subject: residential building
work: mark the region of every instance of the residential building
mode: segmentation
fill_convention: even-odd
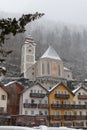
[[[59,84],[56,84],[53,88],[49,90],[48,102],[50,107],[49,110],[49,117],[50,121],[49,119],[50,122],[49,122],[51,126],[66,126],[70,127],[73,126],[74,122],[73,117],[74,112],[74,108],[72,107],[73,103],[74,94],[63,84],[61,83],[57,83]]]
[[[16,81],[12,81],[14,82],[9,82],[9,83],[5,85],[5,89],[6,88],[8,92],[8,96],[7,109],[8,114],[13,115],[19,114],[19,99],[20,101],[19,93],[24,89],[23,85],[22,85],[18,82]]]
[[[35,82],[32,86],[28,87],[21,92],[20,95],[20,109],[19,114],[21,115],[25,115],[27,117],[28,115],[31,119],[31,116],[36,119],[37,119],[38,118],[38,123],[37,120],[35,121],[37,122],[32,121],[37,124],[37,125],[42,124],[42,119],[43,121],[45,116],[46,118],[45,122],[47,120],[48,112],[48,107],[49,109],[48,102],[48,92],[39,82]],[[32,123],[30,119],[29,121],[25,122],[28,124],[31,124]]]
[[[8,94],[8,92],[4,85],[0,83],[0,125],[7,124],[8,124],[8,123],[10,119],[10,117],[7,110]]]
[[[84,84],[80,84],[80,86],[78,83],[78,87],[74,90],[73,91],[74,95],[75,94],[73,101],[74,101],[74,110],[75,122],[74,126],[79,128],[80,126],[80,128],[83,127],[87,128],[87,90],[85,86],[82,85]]]
[[[0,84],[0,113],[4,113],[2,114],[7,113],[7,104],[8,94],[7,89],[3,86],[5,85]]]

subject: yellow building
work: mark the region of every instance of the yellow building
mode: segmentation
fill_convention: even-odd
[[[50,107],[49,108],[49,122],[51,126],[73,126],[74,122],[74,118],[73,117],[74,113],[73,102],[74,95],[64,84],[60,83],[58,84],[56,84],[53,88],[49,90],[48,102]]]

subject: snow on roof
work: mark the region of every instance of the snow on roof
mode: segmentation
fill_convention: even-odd
[[[7,86],[12,84],[18,81],[12,81],[8,83],[3,86]]]
[[[49,46],[49,47],[46,51],[41,57],[42,58],[49,58],[58,60],[62,60],[61,59],[57,53],[54,49],[53,47]]]
[[[55,88],[57,87],[55,86],[57,86],[61,83],[58,83],[50,89],[49,92],[50,92]]]
[[[74,93],[78,91],[81,87],[80,85],[79,87],[73,90],[72,92]]]
[[[64,70],[66,70],[70,71],[70,69],[69,69],[65,67],[64,66]]]
[[[87,82],[87,79],[85,79],[83,80]]]

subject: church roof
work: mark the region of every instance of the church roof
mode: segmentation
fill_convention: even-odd
[[[46,51],[41,57],[42,58],[49,58],[58,60],[62,60],[61,59],[57,53],[52,46],[49,46],[49,47]]]

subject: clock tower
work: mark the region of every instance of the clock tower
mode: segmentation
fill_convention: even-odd
[[[25,42],[23,46],[22,47],[21,61],[21,73],[24,74],[24,77],[27,78],[26,73],[31,66],[35,63],[35,50],[36,44],[32,38],[33,37],[29,36],[25,38]]]

